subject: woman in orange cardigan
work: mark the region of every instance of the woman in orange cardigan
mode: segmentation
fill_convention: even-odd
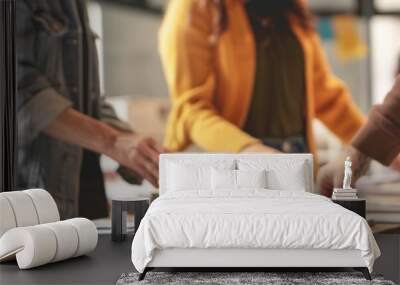
[[[318,118],[346,143],[352,138],[364,121],[363,115],[353,103],[344,84],[330,72],[318,36],[313,29],[309,12],[301,0],[170,0],[168,8],[160,32],[160,52],[172,100],[172,108],[167,125],[165,146],[173,151],[182,150],[193,143],[207,151],[244,152],[272,152],[276,151],[295,152],[316,152],[311,123],[314,118]]]

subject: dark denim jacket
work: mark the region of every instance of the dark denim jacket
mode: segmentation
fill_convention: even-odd
[[[129,131],[129,126],[119,121],[111,107],[105,103],[100,95],[97,55],[95,44],[96,36],[89,27],[89,23],[86,8],[86,1],[80,0],[17,0],[17,23],[18,99],[18,172],[17,183],[19,188],[42,187],[49,191],[56,200],[62,217],[66,218],[78,215],[78,209],[81,167],[83,154],[82,148],[56,140],[44,135],[41,131],[65,109],[71,107],[85,114],[103,121],[119,129]],[[95,176],[90,178],[94,180],[103,179],[99,170]],[[104,189],[98,189],[99,195],[104,195]],[[95,167],[99,169],[97,156]]]

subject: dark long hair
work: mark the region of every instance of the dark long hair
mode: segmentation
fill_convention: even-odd
[[[244,2],[247,7],[248,12],[250,16],[255,18],[260,17],[269,17],[278,30],[279,29],[290,27],[292,17],[303,29],[308,31],[313,30],[313,16],[307,7],[299,0],[245,0]],[[229,21],[226,4],[226,0],[200,0],[212,6],[216,12],[214,22],[213,38],[217,38],[225,32],[228,27]]]

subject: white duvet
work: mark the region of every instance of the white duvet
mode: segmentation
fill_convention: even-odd
[[[141,273],[152,258],[155,249],[176,248],[231,248],[316,249],[359,249],[367,267],[372,271],[374,261],[380,254],[378,246],[366,221],[355,213],[345,209],[322,196],[300,191],[279,191],[250,189],[231,192],[219,192],[217,198],[214,193],[190,191],[167,193],[154,201],[142,221],[134,238],[132,246],[132,261],[136,269]]]

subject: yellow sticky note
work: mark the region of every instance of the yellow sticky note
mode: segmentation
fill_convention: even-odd
[[[345,61],[360,58],[366,56],[367,50],[367,46],[362,39],[360,35],[357,20],[354,16],[347,15],[343,15],[334,17],[332,22],[335,36],[335,48],[339,58]]]

